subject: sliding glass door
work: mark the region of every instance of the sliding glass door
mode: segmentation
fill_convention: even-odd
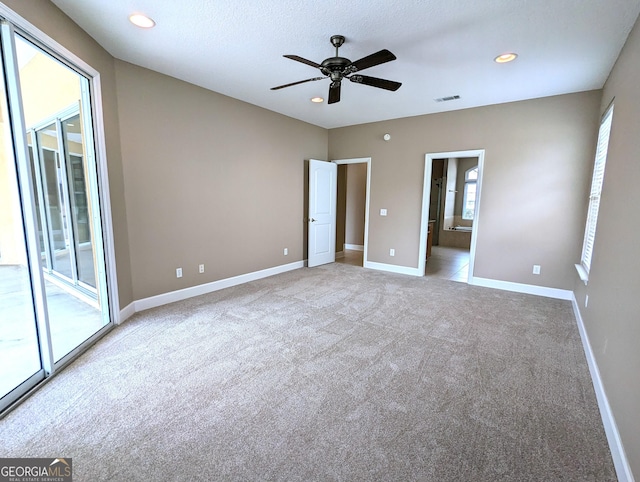
[[[84,166],[83,140],[80,125],[79,109],[75,107],[64,115],[59,115],[50,123],[51,119],[47,119],[46,125],[31,129],[27,134],[30,162],[39,206],[38,213],[38,225],[43,251],[43,262],[48,274],[54,275],[96,298],[96,272],[92,241],[86,177]]]
[[[3,137],[4,152],[0,153],[0,185],[2,205],[0,220],[0,387],[0,410],[33,384],[51,374],[112,325],[108,292],[102,228],[102,216],[92,114],[90,78],[66,60],[42,48],[25,35],[17,34],[11,24],[2,22],[2,67],[6,81],[1,93]]]
[[[22,205],[17,181],[18,177],[13,157],[11,132],[7,124],[8,114],[7,101],[4,88],[0,92],[0,285],[0,397],[7,395],[27,381],[35,377],[43,378],[32,286],[27,256],[27,249],[23,219]],[[0,86],[4,75],[0,71]]]

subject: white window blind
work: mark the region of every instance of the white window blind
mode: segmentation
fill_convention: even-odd
[[[613,114],[613,104],[607,111],[603,117],[599,131],[592,182],[589,200],[589,205],[582,253],[581,258],[581,264],[588,275],[590,269],[596,230],[597,220],[604,177],[604,174]]]

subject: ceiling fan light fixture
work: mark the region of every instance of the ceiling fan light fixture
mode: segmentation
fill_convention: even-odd
[[[146,28],[144,29],[152,28],[156,25],[155,21],[149,17],[145,15],[136,13],[129,16],[130,22],[137,26],[141,28]]]
[[[309,100],[314,103],[321,103],[325,100],[321,97],[314,97]]]
[[[513,61],[519,56],[515,53],[505,53],[496,57],[494,60],[497,63],[507,63]]]

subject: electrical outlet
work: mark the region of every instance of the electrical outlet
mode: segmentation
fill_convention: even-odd
[[[288,254],[288,248],[284,248],[283,252],[286,257]]]
[[[541,266],[539,265],[533,265],[533,274],[539,275],[541,272]]]
[[[380,210],[380,216],[387,216],[387,209],[383,209],[385,208],[381,209]]]
[[[199,267],[199,273],[204,273],[205,271],[205,266],[204,264],[200,264]]]
[[[177,268],[176,271],[176,276],[177,278],[181,278],[183,276],[182,269],[183,268]]]
[[[395,249],[391,248],[389,253],[391,257],[395,256]]]

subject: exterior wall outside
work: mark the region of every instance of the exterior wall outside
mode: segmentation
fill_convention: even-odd
[[[80,84],[77,74],[69,69],[61,65],[39,52],[25,65],[20,70],[20,79],[25,119],[27,129],[74,104],[79,106],[81,97]]]

